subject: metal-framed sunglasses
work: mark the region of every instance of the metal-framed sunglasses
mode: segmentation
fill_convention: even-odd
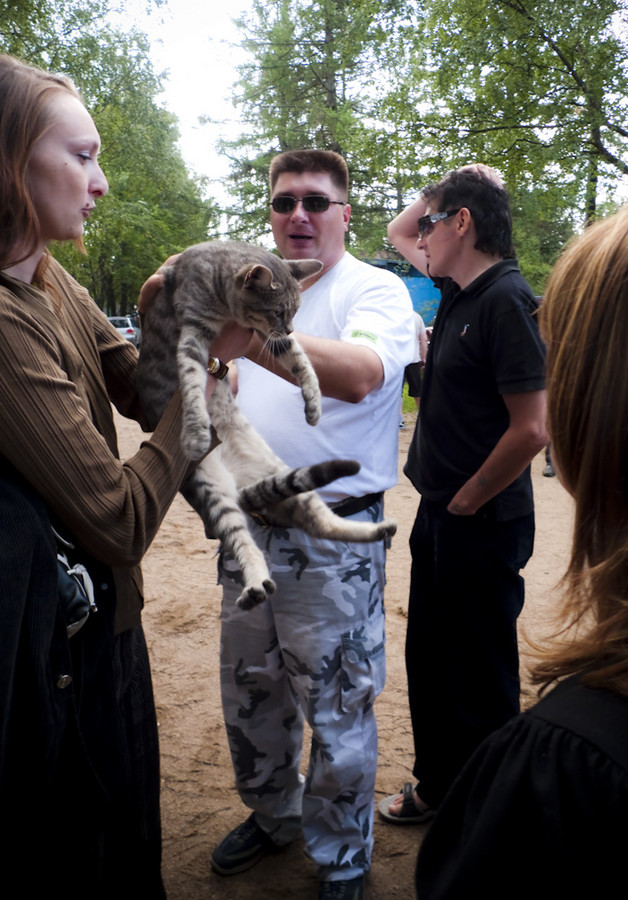
[[[276,213],[285,214],[292,212],[296,207],[298,202],[301,202],[305,211],[309,213],[321,213],[327,211],[331,204],[346,205],[344,201],[329,200],[328,196],[313,194],[298,198],[291,195],[280,195],[269,201],[272,208]]]
[[[461,209],[454,209],[456,210],[445,211],[423,216],[418,219],[418,237],[422,238],[429,235],[433,232],[435,226],[438,222],[448,218],[458,213]]]

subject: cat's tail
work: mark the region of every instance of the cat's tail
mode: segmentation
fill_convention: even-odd
[[[356,474],[360,469],[360,463],[354,460],[332,460],[326,462],[283,472],[262,479],[241,489],[239,496],[240,507],[246,512],[260,511],[293,496],[319,488],[339,478]]]

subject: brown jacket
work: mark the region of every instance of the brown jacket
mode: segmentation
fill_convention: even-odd
[[[137,350],[119,336],[86,292],[54,259],[45,273],[46,286],[43,290],[0,274],[0,453],[18,469],[85,551],[113,568],[117,592],[116,631],[122,631],[139,623],[143,598],[140,564],[189,467],[180,445],[180,402],[177,394],[153,434],[130,459],[120,462],[111,403],[124,415],[145,425],[135,389]]]

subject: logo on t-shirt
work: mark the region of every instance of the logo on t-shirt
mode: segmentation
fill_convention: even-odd
[[[363,338],[373,343],[377,343],[378,339],[377,335],[366,331],[360,330],[354,330],[351,334],[351,338]]]

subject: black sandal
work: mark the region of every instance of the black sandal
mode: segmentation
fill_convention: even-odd
[[[401,825],[414,824],[420,824],[428,821],[434,817],[437,811],[428,807],[422,811],[418,810],[414,800],[414,796],[415,788],[411,782],[406,782],[401,792],[389,796],[380,801],[378,809],[383,818],[392,823]],[[401,793],[403,800],[402,805],[398,814],[394,814],[390,812],[390,807],[393,802],[397,801]]]

